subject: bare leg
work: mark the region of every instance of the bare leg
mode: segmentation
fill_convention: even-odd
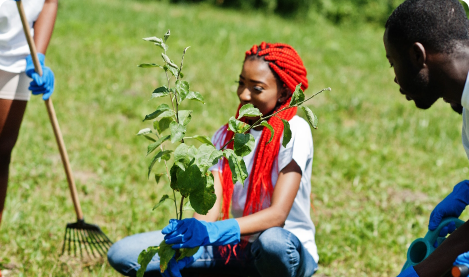
[[[429,277],[450,276],[452,275],[443,275],[451,269],[453,263],[456,259],[458,255],[469,251],[469,238],[467,235],[469,231],[469,221],[468,221],[451,234],[429,257],[414,267],[415,271],[422,277]]]
[[[12,100],[0,99],[0,223],[1,225],[2,215],[4,207],[7,189],[9,172],[9,167],[12,150],[17,140],[20,127],[26,107],[27,101]]]

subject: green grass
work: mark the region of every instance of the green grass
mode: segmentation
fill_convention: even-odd
[[[169,192],[168,186],[146,180],[146,141],[136,136],[137,131],[149,126],[141,121],[159,102],[149,100],[150,92],[164,81],[162,74],[155,69],[140,69],[135,65],[145,62],[160,62],[159,50],[140,38],[162,34],[171,28],[169,56],[178,61],[184,47],[190,45],[185,61],[185,73],[193,88],[204,95],[207,103],[203,106],[195,102],[182,104],[194,111],[190,132],[209,136],[235,112],[238,102],[235,92],[237,79],[246,50],[262,41],[289,43],[297,49],[307,68],[310,82],[309,95],[327,86],[333,90],[318,96],[309,105],[319,117],[319,129],[313,132],[315,147],[312,184],[314,210],[311,215],[317,229],[316,237],[320,258],[320,276],[395,276],[403,265],[407,248],[414,239],[425,235],[430,211],[469,171],[467,160],[460,141],[462,118],[441,101],[427,111],[418,110],[400,95],[382,45],[383,30],[374,25],[336,26],[320,19],[312,21],[291,21],[258,13],[218,9],[207,5],[172,5],[152,1],[70,0],[60,2],[59,14],[46,62],[55,72],[57,83],[53,99],[77,182],[80,199],[86,220],[101,226],[112,240],[116,241],[128,235],[163,228],[174,212],[169,202],[158,211],[152,212],[152,207],[162,194]],[[0,232],[0,268],[14,276],[118,276],[108,264],[94,263],[83,264],[59,259],[65,223],[76,221],[60,159],[44,104],[38,97],[33,97],[29,104],[13,156],[7,205]]]

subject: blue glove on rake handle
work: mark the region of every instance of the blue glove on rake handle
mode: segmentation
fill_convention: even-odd
[[[162,274],[163,277],[182,277],[179,271],[186,267],[187,267],[197,260],[202,254],[205,248],[201,247],[200,247],[198,251],[191,257],[186,257],[178,261],[175,260],[174,257],[171,259],[166,270]]]
[[[452,269],[452,274],[453,276],[457,276],[464,277],[469,276],[469,251],[458,256],[456,260],[453,264],[454,266]]]
[[[456,185],[453,190],[444,200],[439,203],[431,213],[428,227],[430,231],[435,230],[443,219],[449,217],[454,217],[458,218],[465,208],[469,203],[469,180],[464,180]],[[454,229],[453,226],[448,226],[447,233],[451,233]],[[442,234],[444,229],[440,232],[440,236],[444,236],[447,234]]]
[[[210,222],[200,221],[194,218],[190,218],[186,219],[180,220],[171,219],[169,223],[162,231],[165,236],[165,242],[168,244],[173,244],[172,249],[187,248],[193,248],[199,246],[213,245],[218,246],[230,244],[236,244],[240,242],[240,228],[236,220],[232,219],[214,222]]]
[[[45,58],[44,54],[38,53],[37,55],[44,75],[40,76],[35,70],[35,69],[32,57],[29,54],[26,58],[26,68],[25,72],[27,76],[33,79],[30,83],[29,90],[31,90],[33,95],[43,94],[43,100],[47,100],[54,91],[54,83],[55,79],[52,70],[44,65]]]

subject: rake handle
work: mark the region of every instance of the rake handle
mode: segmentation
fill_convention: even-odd
[[[55,137],[57,142],[68,183],[72,199],[77,217],[78,220],[83,220],[83,215],[78,197],[78,195],[71,168],[68,156],[63,138],[56,115],[55,110],[50,97],[45,102],[50,120],[53,128]],[[37,55],[37,51],[35,46],[34,41],[30,33],[29,26],[21,0],[16,2],[17,6],[21,19],[24,31],[30,50],[33,62],[35,67],[35,70],[41,77],[43,73]]]

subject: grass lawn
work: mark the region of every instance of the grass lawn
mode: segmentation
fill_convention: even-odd
[[[179,63],[179,56],[185,46],[190,46],[185,61],[185,74],[193,88],[205,95],[206,105],[188,101],[182,105],[195,111],[188,133],[210,135],[235,113],[238,101],[235,92],[245,50],[262,41],[289,43],[297,49],[307,68],[310,85],[307,96],[327,86],[333,90],[317,97],[308,105],[319,117],[319,129],[313,131],[315,150],[312,181],[313,205],[311,216],[317,228],[316,237],[320,258],[319,276],[396,276],[405,260],[407,248],[412,241],[426,233],[429,214],[435,205],[449,193],[457,182],[467,178],[469,167],[460,139],[462,118],[441,101],[427,111],[418,110],[399,93],[382,44],[383,27],[365,25],[335,26],[318,19],[289,21],[275,16],[219,9],[204,5],[171,5],[155,1],[107,0],[69,0],[60,2],[58,18],[46,61],[56,74],[56,90],[53,99],[69,154],[86,220],[101,226],[114,242],[128,235],[163,228],[174,213],[170,202],[154,213],[151,209],[161,195],[169,192],[169,186],[146,179],[146,141],[134,134],[149,125],[140,121],[158,105],[158,100],[149,101],[152,90],[164,82],[163,76],[158,70],[136,68],[137,63],[160,62],[159,50],[140,38],[157,35],[162,36],[167,29],[171,29],[169,56]],[[39,97],[31,97],[12,160],[9,190],[0,236],[0,268],[6,276],[118,276],[107,263],[80,263],[59,258],[66,223],[76,220],[60,158],[44,105]]]

